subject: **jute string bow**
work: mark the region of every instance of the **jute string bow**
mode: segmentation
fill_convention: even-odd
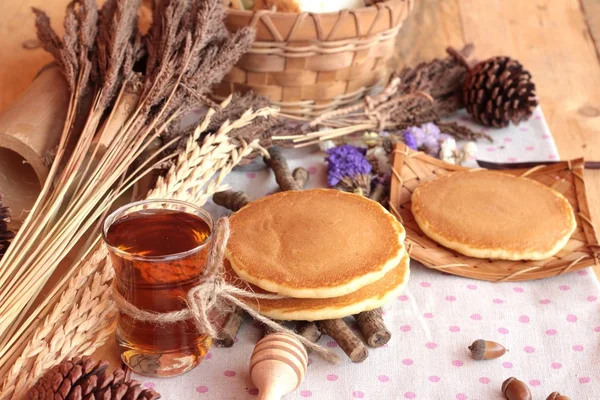
[[[186,301],[188,308],[173,312],[161,313],[139,309],[124,298],[117,290],[113,290],[113,297],[120,311],[137,320],[147,322],[153,322],[159,324],[165,324],[192,319],[199,331],[216,338],[218,333],[209,317],[209,311],[223,301],[241,308],[256,320],[260,322],[277,332],[284,332],[298,339],[307,349],[331,362],[340,362],[339,357],[334,353],[316,344],[262,315],[239,298],[262,299],[279,299],[286,298],[285,296],[260,294],[244,290],[231,285],[225,282],[223,261],[224,253],[230,234],[229,221],[227,217],[223,217],[218,220],[210,247],[206,266],[203,274],[205,279],[198,285],[189,290]]]

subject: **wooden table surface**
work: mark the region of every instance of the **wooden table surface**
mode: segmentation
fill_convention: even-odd
[[[443,55],[447,45],[458,47],[470,42],[476,45],[475,58],[480,59],[495,55],[508,55],[520,60],[533,75],[541,105],[557,144],[562,160],[584,156],[590,160],[600,160],[600,0],[414,0],[416,4],[413,14],[401,31],[397,46],[397,62],[412,65],[420,61]],[[35,42],[31,6],[45,9],[60,33],[65,5],[70,0],[0,0],[0,111],[12,102],[30,83],[38,70],[51,59],[42,49],[30,49]],[[593,221],[600,221],[600,171],[585,171]]]

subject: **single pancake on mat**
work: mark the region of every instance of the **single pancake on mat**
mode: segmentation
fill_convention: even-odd
[[[398,295],[407,284],[409,276],[409,256],[405,251],[400,263],[384,275],[382,279],[367,285],[354,292],[340,297],[315,299],[301,298],[268,299],[256,299],[240,297],[240,299],[267,317],[280,320],[305,320],[310,321],[341,318],[379,307],[389,302],[393,297]],[[239,278],[231,268],[230,263],[225,259],[225,277],[227,282],[241,289],[262,294],[273,294],[253,285],[248,283]]]
[[[565,246],[576,227],[576,223],[573,211],[567,199],[555,190],[531,179],[498,172],[482,170],[451,173],[417,186],[411,197],[411,211],[418,225],[427,236],[444,246],[465,255],[480,258],[515,260],[541,260],[553,256]]]
[[[230,217],[231,234],[227,247],[227,257],[236,273],[243,279],[267,291],[293,297],[306,298],[323,298],[343,296],[380,279],[388,272],[399,264],[404,252],[403,242],[405,237],[404,227],[378,203],[361,196],[334,190],[317,189],[313,190],[282,192],[254,201]]]

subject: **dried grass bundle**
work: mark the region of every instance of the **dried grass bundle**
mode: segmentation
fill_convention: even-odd
[[[392,131],[433,121],[437,122],[442,118],[453,113],[462,107],[462,86],[467,70],[461,61],[473,51],[473,45],[468,45],[459,52],[449,48],[450,55],[443,59],[436,59],[426,63],[422,63],[412,68],[407,67],[393,74],[386,88],[380,93],[374,96],[366,96],[363,103],[343,108],[323,114],[303,127],[304,130],[313,130],[319,127],[331,128],[325,131],[273,137],[273,140],[278,140],[296,147],[301,147],[363,131]],[[457,138],[479,138],[487,136],[473,132],[467,133],[468,128],[457,129],[450,125],[449,134],[456,134]]]
[[[110,320],[109,308],[94,309],[108,300],[93,288],[103,288],[110,277],[105,255],[92,250],[87,259],[73,266],[64,257],[91,232],[100,217],[115,199],[155,165],[166,161],[157,157],[159,151],[134,170],[129,165],[183,112],[200,101],[213,84],[219,81],[249,47],[253,34],[248,29],[229,36],[223,25],[221,0],[198,1],[174,0],[159,2],[149,31],[143,38],[137,28],[137,11],[140,0],[107,0],[99,10],[94,0],[74,0],[67,8],[64,36],[61,40],[51,27],[48,17],[41,10],[35,10],[38,36],[44,48],[54,56],[69,84],[71,97],[64,129],[49,177],[35,205],[0,264],[0,364],[6,378],[0,398],[6,398],[25,385],[26,378],[16,379],[24,368],[36,375],[52,363],[74,353],[87,352],[95,345],[86,332],[98,332],[107,327],[90,326],[103,318]],[[257,143],[233,143],[223,137],[233,129],[240,129],[258,117],[272,115],[274,111],[267,109],[243,114],[237,122],[227,123],[203,147],[186,146],[183,153],[195,160],[214,159],[200,162],[186,161],[189,175],[170,171],[167,177],[179,174],[174,182],[181,182],[177,196],[184,196],[187,189],[199,194],[195,200],[204,201],[203,192],[223,189],[222,180],[231,168],[256,147]],[[67,271],[50,295],[31,311],[34,300],[61,261],[67,264]],[[74,129],[75,115],[83,111],[88,115],[81,133]],[[92,96],[89,110],[84,109],[84,96]],[[116,115],[119,108],[128,110],[125,117]],[[163,188],[172,188],[174,184],[161,180]],[[146,66],[141,74],[136,68],[144,62]],[[36,327],[35,321],[46,318],[41,327]],[[73,314],[79,317],[77,326],[70,318]],[[96,317],[85,321],[80,319],[91,314]],[[194,146],[205,126],[195,136]],[[211,180],[217,170],[219,175]]]

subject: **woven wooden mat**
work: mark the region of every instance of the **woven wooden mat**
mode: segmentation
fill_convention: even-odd
[[[403,224],[407,233],[406,242],[410,252],[410,257],[420,262],[427,267],[448,273],[475,279],[491,281],[520,281],[544,278],[559,275],[599,263],[600,246],[596,232],[591,221],[585,186],[583,159],[579,159],[527,169],[507,170],[503,172],[536,180],[562,193],[569,201],[576,215],[577,227],[566,246],[554,257],[539,261],[514,261],[481,259],[465,256],[444,247],[426,236],[420,229],[411,212],[411,197],[414,190],[419,184],[445,174],[468,169],[461,166],[449,164],[420,152],[413,151],[400,142],[396,147],[394,159],[390,201],[390,209]]]

